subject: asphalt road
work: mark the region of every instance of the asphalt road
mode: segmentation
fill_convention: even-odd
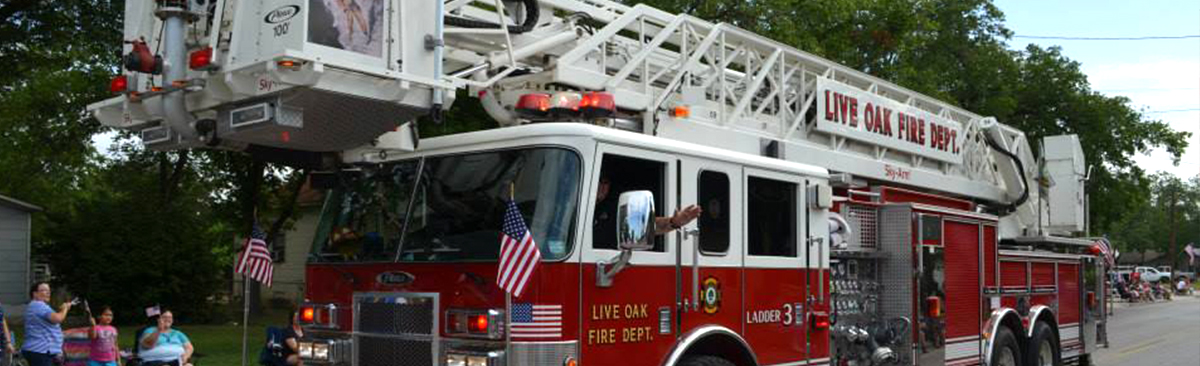
[[[1117,304],[1114,317],[1110,317],[1109,337],[1110,348],[1101,348],[1096,354],[1094,360],[1096,366],[1134,365],[1141,366],[1168,365],[1192,366],[1200,365],[1200,297],[1176,297],[1173,301],[1142,304]]]

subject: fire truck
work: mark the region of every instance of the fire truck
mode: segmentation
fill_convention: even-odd
[[[1036,145],[1019,129],[724,23],[606,0],[159,0],[126,2],[122,73],[109,85],[115,95],[88,108],[106,126],[139,132],[146,148],[160,150],[203,148],[241,151],[265,160],[327,172],[313,181],[329,188],[306,269],[306,298],[300,317],[306,331],[297,351],[307,365],[690,365],[978,365],[1001,366],[1083,364],[1104,340],[1104,277],[1109,261],[1106,243],[1087,238],[1087,171],[1077,136],[1048,136]],[[509,201],[516,206],[541,258],[518,297],[497,287],[502,230]],[[499,128],[421,139],[414,124],[419,116],[438,124],[458,98],[474,98]],[[672,214],[695,204],[700,216],[682,223]]]

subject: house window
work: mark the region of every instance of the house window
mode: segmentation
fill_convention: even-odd
[[[275,263],[284,263],[286,258],[287,237],[285,232],[281,232],[276,234],[271,243],[271,251],[272,261]]]

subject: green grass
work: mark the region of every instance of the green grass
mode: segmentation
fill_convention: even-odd
[[[174,328],[187,334],[195,349],[198,364],[204,366],[236,366],[241,365],[242,350],[241,346],[243,330],[241,326],[233,324],[219,325],[190,325],[177,323]],[[286,326],[287,312],[268,311],[268,313],[251,320],[248,332],[248,365],[257,365],[258,354],[265,340],[265,330],[267,326]],[[131,334],[144,326],[118,326],[120,347],[125,350],[133,347]],[[18,339],[23,339],[24,328],[19,326],[11,329],[17,335]],[[69,324],[78,324],[68,320]]]

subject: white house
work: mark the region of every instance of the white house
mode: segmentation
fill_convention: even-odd
[[[31,259],[31,237],[32,221],[31,214],[42,210],[40,207],[8,197],[0,195],[0,304],[10,305],[17,304],[23,304],[29,301],[28,292],[32,275],[30,267]]]

